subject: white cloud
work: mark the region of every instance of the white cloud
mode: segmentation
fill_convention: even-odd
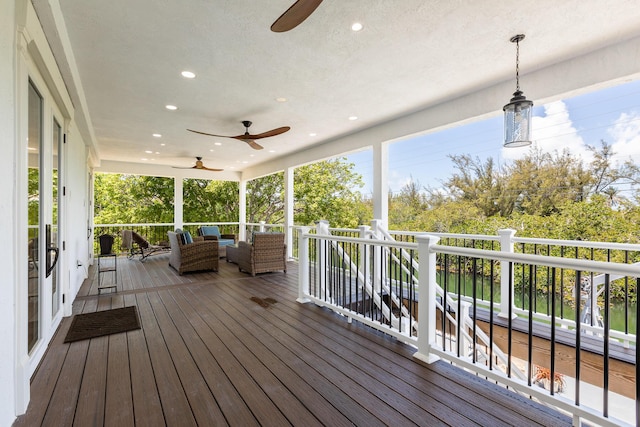
[[[566,148],[573,156],[579,156],[586,162],[591,161],[591,155],[588,151],[582,138],[578,133],[571,120],[566,105],[563,101],[557,101],[544,105],[544,116],[536,116],[532,117],[532,136],[535,145],[545,152],[551,153],[555,151],[561,152]],[[503,159],[512,160],[520,158],[527,154],[529,149],[526,147],[522,148],[502,148],[501,155]]]
[[[412,178],[412,176],[407,174],[403,172],[400,172],[396,170],[390,170],[388,179],[389,185],[389,189],[394,193],[398,193],[405,185],[409,184],[412,180],[416,182],[416,178]],[[421,182],[421,186],[423,185]]]
[[[613,139],[612,146],[614,153],[616,153],[615,158],[618,162],[623,162],[631,159],[636,163],[640,163],[640,112],[633,111],[630,113],[622,113],[620,116],[608,130]]]

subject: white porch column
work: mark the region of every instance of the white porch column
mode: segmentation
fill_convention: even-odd
[[[436,267],[436,253],[430,248],[438,243],[439,237],[431,235],[420,235],[416,237],[418,244],[418,251],[421,262],[421,273],[419,277],[418,300],[418,318],[420,323],[417,342],[418,350],[413,356],[428,363],[432,363],[440,359],[438,356],[430,354],[431,345],[436,343],[436,289],[437,285],[436,278],[437,274]],[[427,270],[422,270],[425,266]]]
[[[285,170],[284,177],[284,187],[285,191],[284,198],[284,224],[285,242],[287,246],[287,259],[291,259],[293,255],[293,243],[294,209],[294,168],[290,167]]]
[[[183,178],[175,176],[174,179],[174,229],[178,228],[182,229],[184,220],[183,215]]]
[[[382,221],[383,226],[387,227],[388,221],[388,195],[389,191],[388,176],[388,143],[381,143],[373,145],[373,217]]]
[[[246,241],[246,192],[247,180],[239,180],[239,215],[238,219],[239,225],[239,232],[238,241]]]
[[[509,300],[510,295],[513,295],[513,289],[514,285],[512,279],[510,281],[509,272],[509,262],[501,261],[501,286],[500,290],[501,294],[500,310],[499,317],[508,319],[510,310],[509,304]],[[510,229],[502,229],[497,231],[500,238],[500,248],[502,252],[514,253],[514,245],[512,239],[516,232],[516,230]],[[517,317],[514,313],[511,318]],[[511,298],[512,304],[513,302],[513,298]]]

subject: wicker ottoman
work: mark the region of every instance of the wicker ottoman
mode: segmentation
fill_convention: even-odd
[[[238,246],[236,245],[228,245],[230,246],[226,246],[226,261],[229,262],[237,263]]]

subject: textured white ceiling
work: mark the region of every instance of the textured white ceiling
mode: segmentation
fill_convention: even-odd
[[[86,100],[101,160],[144,162],[167,165],[191,166],[194,156],[203,156],[206,166],[238,170],[354,132],[425,107],[514,78],[515,46],[508,39],[519,32],[527,35],[521,46],[521,70],[528,72],[640,35],[640,6],[637,1],[571,0],[538,0],[534,1],[488,0],[481,1],[375,0],[324,1],[310,18],[289,33],[271,33],[269,26],[294,0],[193,0],[183,1],[153,0],[59,0]],[[266,150],[256,151],[240,141],[196,135],[185,130],[190,128],[216,134],[235,135],[245,132],[241,120],[253,120],[252,133],[258,133],[282,126],[291,126],[291,132],[261,141]],[[179,72],[189,69],[198,75],[193,81],[182,78]],[[354,34],[349,27],[357,20],[365,25],[362,31]],[[178,106],[177,112],[164,109],[166,103]],[[277,97],[288,98],[285,103],[276,102]],[[159,139],[152,137],[153,132],[164,135]],[[349,121],[348,116],[357,116],[359,120]]]

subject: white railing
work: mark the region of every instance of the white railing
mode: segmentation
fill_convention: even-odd
[[[610,404],[618,395],[612,391],[619,384],[609,382],[609,360],[614,357],[614,338],[624,341],[628,354],[635,354],[636,333],[613,331],[609,325],[609,285],[614,279],[625,278],[637,286],[640,269],[638,265],[618,262],[591,260],[515,252],[514,243],[568,247],[577,242],[536,239],[515,239],[512,230],[501,232],[499,236],[435,235],[414,234],[413,239],[418,243],[393,241],[392,233],[384,232],[375,225],[370,229],[362,227],[358,230],[335,229],[339,234],[364,236],[355,238],[336,236],[321,232],[311,233],[309,228],[299,229],[299,301],[327,306],[350,319],[356,319],[417,347],[416,357],[429,362],[442,358],[510,387],[571,414],[578,423],[581,418],[600,425],[635,425],[635,415],[630,408],[638,405],[638,397],[631,395],[626,407],[629,413],[621,414],[609,411]],[[518,320],[530,326],[523,331],[531,344],[533,337],[533,324],[546,326],[551,357],[546,362],[551,377],[571,381],[571,372],[556,370],[555,335],[560,332],[574,338],[575,366],[574,381],[586,388],[588,379],[581,377],[579,368],[585,350],[583,342],[589,339],[601,344],[602,369],[601,404],[586,403],[585,393],[580,397],[580,386],[566,393],[556,392],[553,383],[548,392],[535,385],[534,363],[544,366],[532,353],[522,361],[515,357],[511,349],[512,335],[517,332],[515,325]],[[556,316],[555,298],[551,298],[552,311],[548,314],[516,307],[514,303],[514,283],[523,278],[528,269],[551,269],[549,282],[553,296],[557,294],[556,271],[563,271],[565,281],[582,277],[597,278],[593,283],[600,286],[596,292],[605,300],[603,326],[581,323],[579,309],[574,319]],[[443,259],[469,260],[481,263],[490,263],[500,275],[500,302],[494,302],[493,293],[488,301],[477,297],[464,295],[459,286],[452,292],[448,288],[446,296],[442,288],[443,266],[456,264],[441,263]],[[438,244],[442,239],[465,241],[491,241],[499,243],[499,248],[489,250]],[[500,318],[508,336],[508,348],[499,349],[492,335],[495,321]],[[588,246],[586,241],[575,246],[612,250],[639,251],[638,245],[602,245]],[[486,308],[490,333],[485,333],[478,315],[478,307]],[[417,320],[408,320],[411,328],[396,319],[415,315],[417,310]],[[576,285],[571,296],[580,302],[583,291]],[[337,294],[353,296],[355,290],[356,299],[335,298]],[[369,311],[359,310],[371,300]],[[345,271],[351,271],[351,276],[344,278]]]

